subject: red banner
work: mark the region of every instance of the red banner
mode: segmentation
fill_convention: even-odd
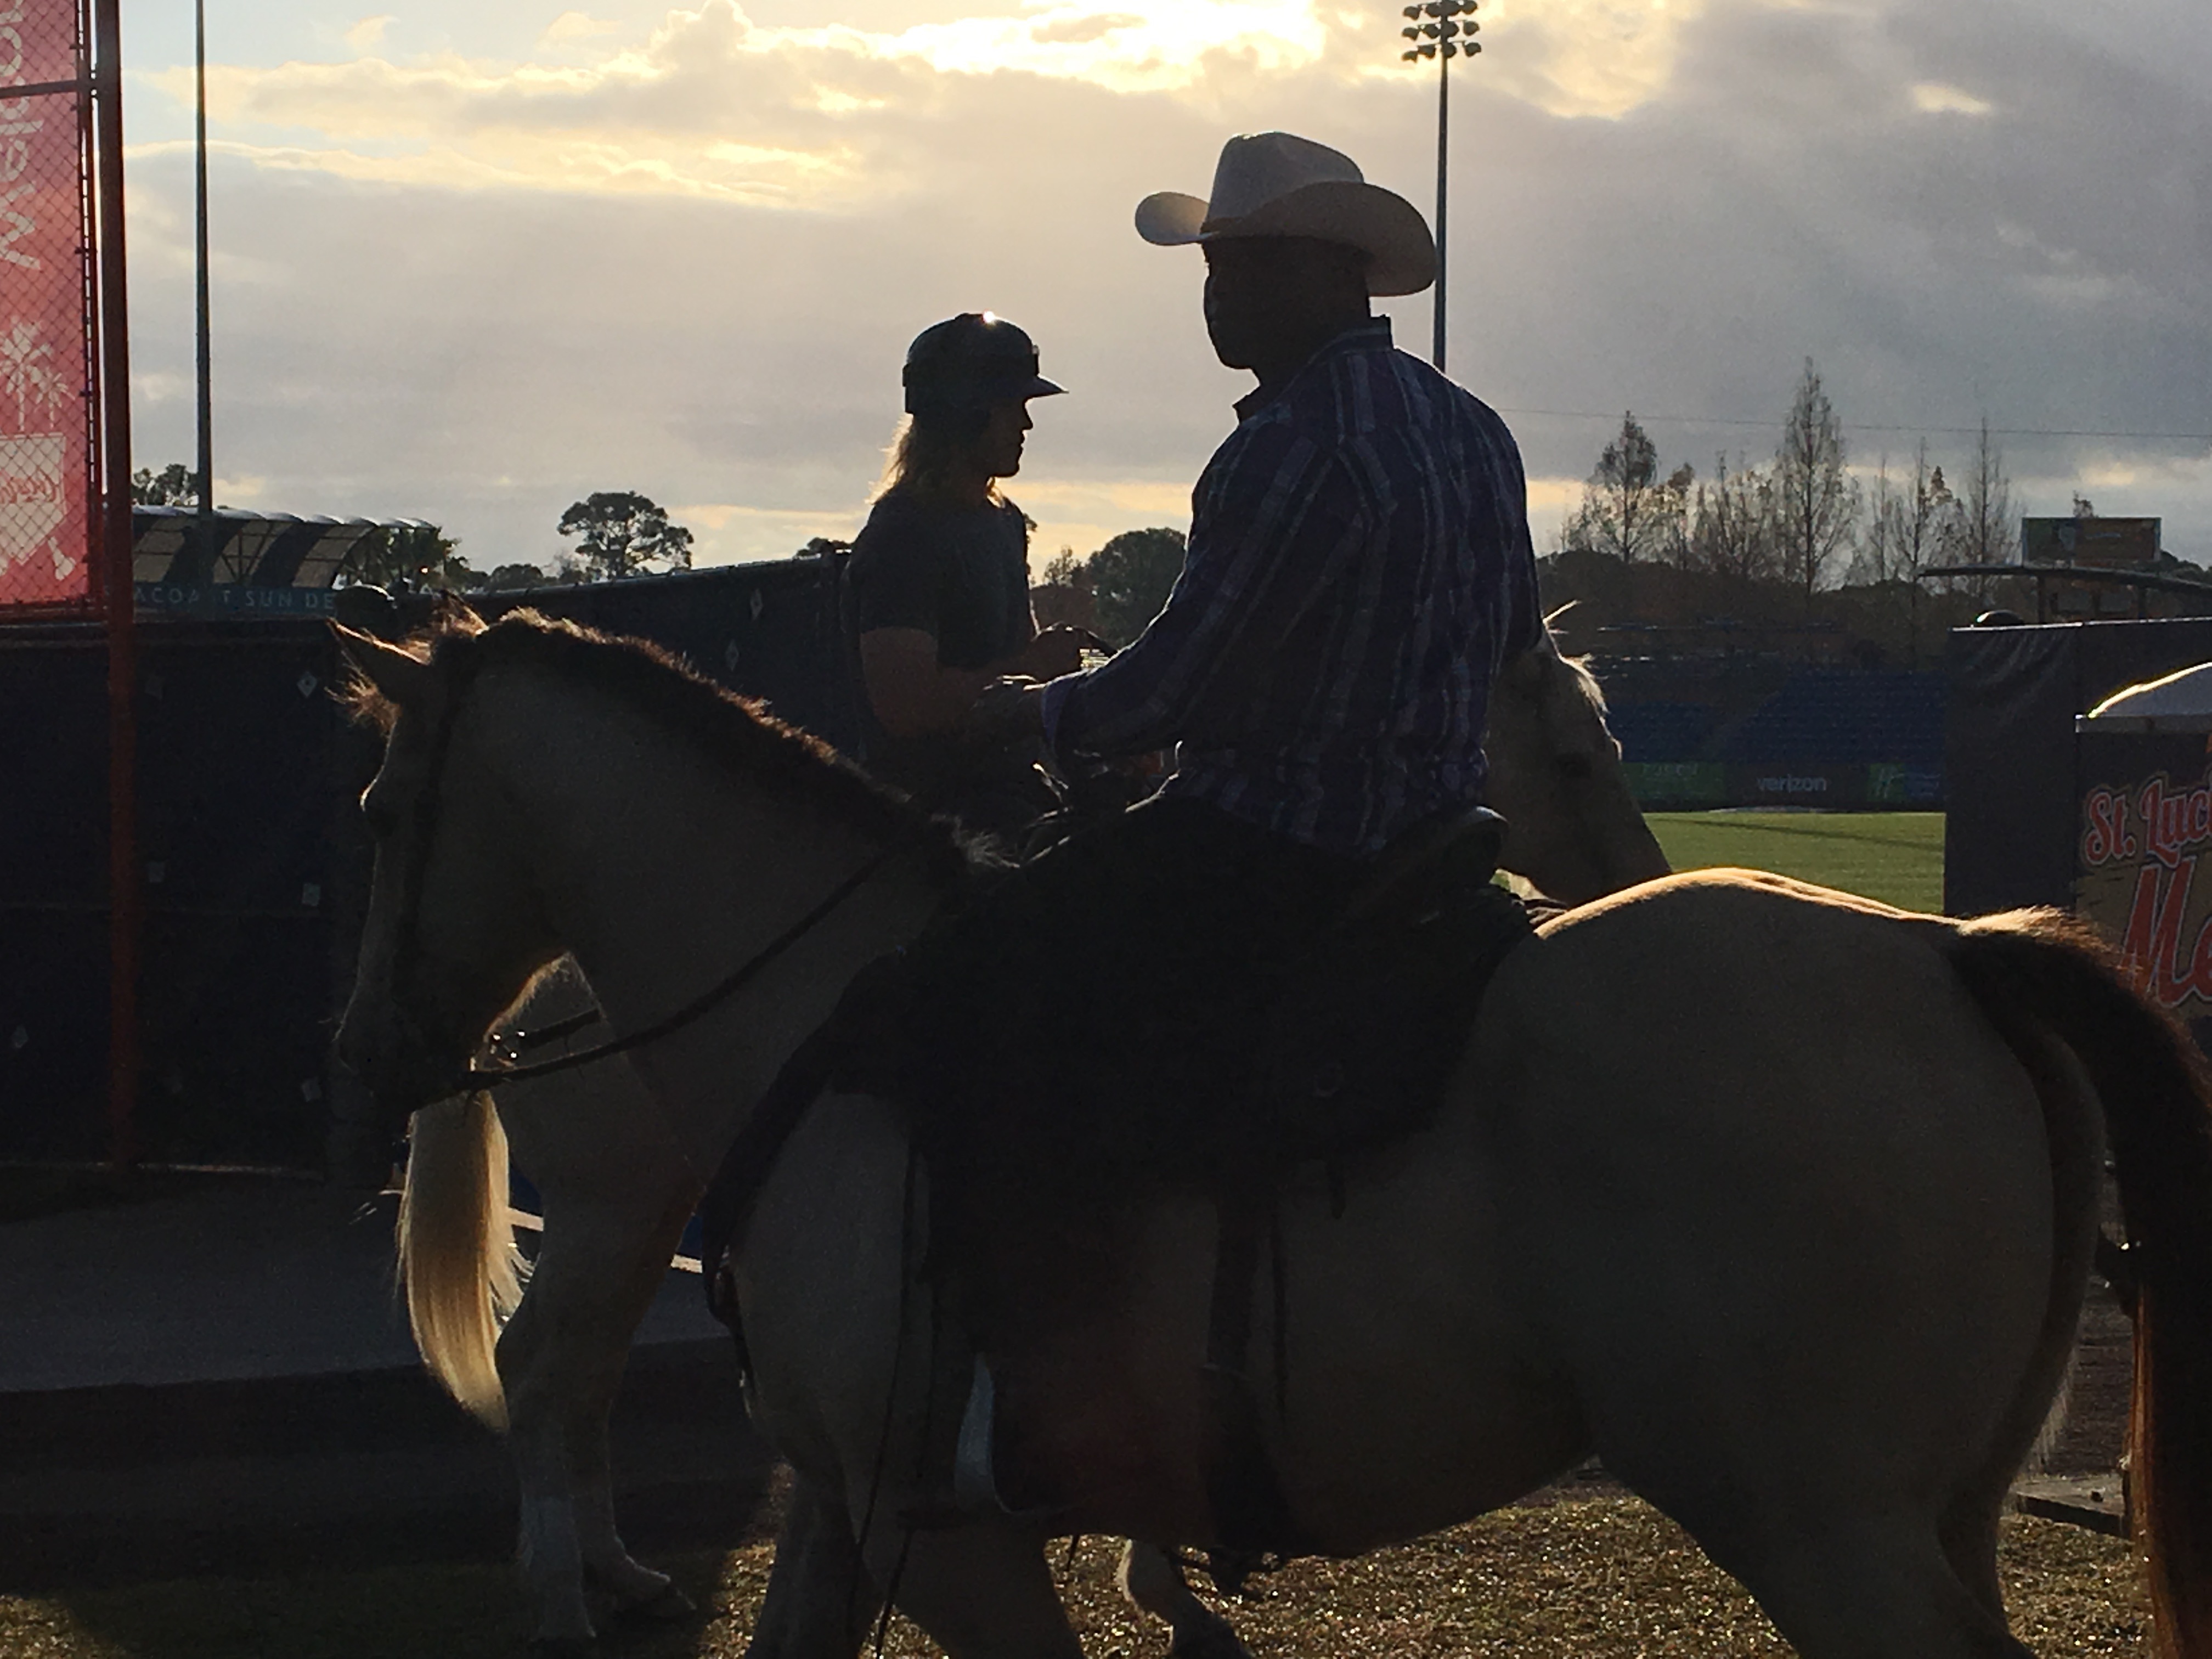
[[[0,0],[0,606],[83,604],[88,598],[92,535],[94,368],[88,301],[88,40],[82,0]]]

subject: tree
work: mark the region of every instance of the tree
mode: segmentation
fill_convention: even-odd
[[[1047,562],[1038,582],[1030,588],[1032,606],[1040,626],[1068,625],[1096,629],[1097,624],[1095,589],[1086,562],[1066,547]]]
[[[1620,433],[1607,444],[1585,487],[1581,506],[1570,520],[1562,538],[1564,548],[1607,553],[1632,564],[1640,560],[1677,559],[1683,544],[1686,496],[1694,473],[1686,466],[1662,481],[1656,447],[1632,412],[1626,412]]]
[[[1851,546],[1861,508],[1859,488],[1845,471],[1846,445],[1811,358],[1808,357],[1776,456],[1773,479],[1778,546],[1784,574],[1801,589],[1807,611],[1827,568]]]
[[[483,586],[486,579],[456,552],[458,543],[434,525],[375,526],[355,542],[338,569],[337,580],[343,585],[374,585],[393,592],[471,590]]]
[[[1899,585],[1905,603],[1909,665],[1918,668],[1919,617],[1924,572],[1948,556],[1957,538],[1958,507],[1939,465],[1930,465],[1925,439],[1917,445],[1912,473],[1901,486],[1892,484],[1884,455],[1862,550],[1854,563],[1854,577],[1875,585]]]
[[[1097,631],[1119,647],[1131,643],[1164,606],[1183,567],[1187,546],[1185,534],[1176,529],[1161,527],[1129,531],[1112,538],[1085,562],[1092,586]]]
[[[1771,477],[1755,467],[1746,466],[1741,458],[1732,472],[1723,454],[1717,457],[1713,483],[1696,484],[1690,513],[1689,562],[1698,568],[1743,583],[1771,580],[1777,574],[1776,504]]]
[[[690,568],[693,533],[670,521],[666,511],[648,498],[634,492],[598,492],[568,507],[556,526],[561,536],[578,538],[575,553],[583,564],[586,580],[612,580],[643,574],[650,565],[659,562],[672,569]]]
[[[2017,532],[2013,520],[2008,483],[2000,448],[1992,441],[1986,413],[1980,421],[1978,440],[1959,500],[1955,547],[1959,562],[1976,564],[2004,564],[2016,562],[2018,550]]]
[[[172,462],[157,472],[143,467],[131,474],[131,498],[136,505],[176,507],[195,507],[198,501],[198,474],[181,462]]]

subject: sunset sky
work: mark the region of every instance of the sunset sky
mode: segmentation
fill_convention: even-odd
[[[1334,145],[1428,210],[1433,191],[1434,75],[1400,64],[1397,5],[1318,0],[706,0],[698,10],[611,0],[570,12],[537,0],[392,0],[388,15],[328,0],[210,0],[217,493],[237,507],[435,520],[478,567],[556,556],[560,509],[592,489],[641,489],[695,529],[701,563],[785,555],[814,534],[851,534],[897,412],[899,359],[915,331],[958,310],[992,308],[1028,327],[1071,396],[1044,403],[1015,496],[1039,522],[1035,561],[1135,526],[1184,522],[1190,484],[1250,382],[1212,361],[1199,316],[1200,258],[1138,241],[1130,211],[1152,189],[1206,190],[1224,137],[1279,126]],[[2212,563],[2212,38],[2199,0],[1491,0],[1480,58],[1455,66],[1450,372],[1507,415],[1526,453],[1540,550],[1625,407],[1644,417],[1667,464],[1769,455],[1802,358],[1816,360],[1861,466],[1906,454],[1920,434],[1954,467],[1986,413],[2027,511],[2063,512],[2077,487],[2108,514],[2163,514],[2169,550]],[[125,0],[136,439],[142,464],[191,455],[190,0]],[[1426,353],[1431,301],[1390,301],[1401,345]]]

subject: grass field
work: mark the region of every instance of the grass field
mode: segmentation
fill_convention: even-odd
[[[1727,866],[1765,870],[1917,911],[1942,912],[1944,817],[1940,812],[1814,813],[1715,811],[1654,813],[1648,819],[1676,870]]]
[[[1417,1544],[1351,1561],[1300,1561],[1227,1608],[1258,1659],[1456,1659],[1512,1655],[1528,1659],[1630,1659],[1630,1656],[1783,1656],[1790,1652],[1739,1587],[1708,1563],[1683,1534],[1638,1500],[1580,1500],[1503,1511]],[[404,1654],[441,1659],[520,1659],[524,1631],[509,1570],[484,1565],[305,1575],[290,1580],[198,1580],[40,1599],[0,1597],[0,1655],[8,1659],[386,1659]],[[2036,1652],[2051,1656],[2147,1655],[2146,1619],[2127,1548],[2118,1540],[2049,1522],[2017,1517],[2007,1524],[2003,1562],[2014,1630]],[[769,1550],[756,1545],[665,1562],[702,1610],[695,1619],[648,1631],[618,1632],[605,1646],[609,1659],[736,1659],[743,1651],[764,1583]],[[1064,1582],[1070,1612],[1091,1659],[1156,1659],[1166,1650],[1164,1631],[1138,1626],[1110,1585],[1115,1550],[1108,1540],[1080,1540]],[[884,1651],[909,1659],[937,1651],[910,1626],[895,1621]]]

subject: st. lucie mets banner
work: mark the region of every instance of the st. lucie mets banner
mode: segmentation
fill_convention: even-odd
[[[94,376],[88,313],[89,241],[86,105],[88,44],[82,0],[0,0],[0,607],[82,603],[89,594]]]
[[[2081,745],[2084,774],[2077,847],[2076,913],[2094,923],[2120,951],[2136,988],[2191,1024],[2203,1047],[2212,1034],[2212,765],[2204,733],[2086,736]]]

